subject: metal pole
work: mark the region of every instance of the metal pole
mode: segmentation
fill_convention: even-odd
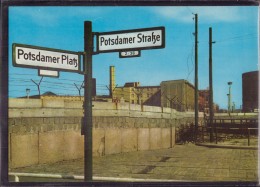
[[[228,100],[228,112],[230,116],[231,110],[231,88],[232,82],[228,82],[229,87]]]
[[[213,93],[212,76],[212,42],[213,44],[212,39],[212,29],[210,26],[209,31],[209,105],[210,121],[210,142],[213,142],[213,128],[212,130],[213,124],[213,114],[214,116],[213,111]]]
[[[84,79],[85,86],[84,95],[84,126],[85,124],[84,133],[84,180],[87,181],[92,181],[92,149],[92,59],[93,49],[92,22],[88,21],[85,21],[84,24],[84,68],[85,66]]]
[[[231,90],[231,85],[230,83],[229,90],[229,104],[231,114],[232,112],[232,104],[230,103],[232,103]]]
[[[195,14],[195,99],[194,97],[195,101],[195,143],[197,140],[198,123],[198,16],[199,15]]]
[[[229,95],[228,100],[228,104],[229,114],[231,111],[231,101],[230,103],[231,99],[231,95],[230,97],[231,92],[230,94],[231,88],[230,89],[231,86],[229,84],[229,93],[228,97]]]

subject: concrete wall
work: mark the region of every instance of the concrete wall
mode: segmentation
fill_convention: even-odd
[[[48,163],[81,158],[84,156],[84,136],[81,135],[81,119],[83,115],[82,105],[82,101],[76,101],[37,99],[9,99],[9,167],[14,168],[27,166],[35,164]],[[123,152],[127,152],[169,148],[175,146],[175,129],[179,124],[193,123],[193,113],[180,113],[168,108],[153,107],[145,106],[141,112],[141,105],[134,105],[126,103],[118,104],[117,106],[113,103],[103,103],[93,102],[93,156],[101,156],[107,154],[115,154]]]

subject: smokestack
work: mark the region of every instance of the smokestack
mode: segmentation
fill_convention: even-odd
[[[110,97],[113,97],[113,91],[115,87],[115,67],[114,66],[110,66],[110,85],[109,86],[110,90],[109,88],[110,93]]]

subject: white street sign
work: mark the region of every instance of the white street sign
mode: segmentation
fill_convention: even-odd
[[[119,57],[122,58],[136,57],[140,57],[141,56],[141,52],[139,51],[122,51],[124,52],[120,52]]]
[[[79,71],[80,69],[80,57],[79,53],[75,52],[55,49],[32,46],[20,44],[13,44],[13,65],[16,66],[41,69],[55,70],[72,71]]]
[[[143,49],[164,48],[165,46],[165,28],[163,27],[153,27],[155,28],[150,28],[140,29],[130,30],[118,31],[110,32],[98,33],[97,36],[97,51],[100,52],[124,51],[136,49],[137,50]]]
[[[38,75],[40,76],[55,77],[59,77],[59,72],[57,71],[49,70],[45,70],[39,69]]]

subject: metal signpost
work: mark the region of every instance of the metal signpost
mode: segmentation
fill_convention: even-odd
[[[17,67],[33,68],[38,69],[38,75],[42,75],[56,77],[60,76],[58,71],[65,71],[76,72],[84,75],[84,104],[83,102],[84,116],[82,122],[82,128],[81,132],[84,137],[84,181],[92,181],[92,166],[93,168],[92,159],[92,85],[92,55],[109,52],[119,52],[119,56],[122,58],[132,57],[136,57],[140,56],[141,52],[140,50],[165,48],[165,27],[157,27],[141,29],[127,30],[109,32],[97,33],[92,32],[92,21],[84,21],[84,52],[75,52],[27,45],[19,44],[13,44],[13,65]],[[80,60],[80,55],[83,55],[83,70],[80,70],[81,65]],[[93,52],[94,46],[94,36],[96,36],[96,45],[97,51]]]
[[[88,21],[85,21],[84,24],[84,71],[85,69],[84,76],[84,81],[85,85],[84,94],[84,105],[83,103],[84,111],[84,119],[83,117],[84,125],[83,129],[84,139],[84,180],[87,181],[92,181],[92,168],[93,166],[92,161],[92,126],[93,128],[92,121],[92,65],[93,43],[92,22]]]

